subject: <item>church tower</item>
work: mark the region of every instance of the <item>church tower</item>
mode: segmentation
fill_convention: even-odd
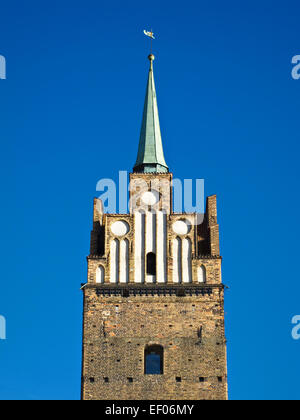
[[[227,377],[226,344],[224,328],[224,287],[222,283],[216,196],[207,197],[205,216],[199,225],[197,214],[179,214],[173,212],[172,177],[164,157],[153,71],[154,56],[150,54],[150,66],[137,160],[130,178],[130,203],[129,214],[105,214],[100,200],[94,199],[94,214],[90,253],[88,257],[88,282],[82,287],[84,298],[82,384],[82,400],[227,400]]]

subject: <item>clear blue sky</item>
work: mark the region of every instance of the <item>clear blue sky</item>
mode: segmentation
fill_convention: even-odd
[[[226,295],[229,383],[231,399],[300,399],[300,342],[291,339],[291,317],[300,313],[299,244],[299,124],[300,82],[291,78],[291,57],[300,53],[299,34],[299,1],[254,0],[245,2],[229,0],[195,1],[160,0],[144,1],[11,0],[1,4],[0,53],[7,58],[7,81],[0,80],[1,156],[0,176],[2,197],[1,214],[1,276],[0,315],[7,317],[8,339],[0,342],[0,399],[78,399],[80,395],[82,297],[79,287],[86,279],[86,256],[89,251],[89,236],[92,225],[92,203],[97,181],[103,177],[116,178],[119,169],[131,170],[136,157],[148,67],[148,42],[141,30],[152,27],[157,35],[154,50],[156,54],[155,73],[166,161],[177,178],[205,178],[206,194],[218,194],[224,281],[230,288]]]

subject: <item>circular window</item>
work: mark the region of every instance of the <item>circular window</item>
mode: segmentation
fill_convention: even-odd
[[[145,192],[142,196],[142,200],[145,205],[153,206],[159,202],[160,196],[158,192],[156,191],[148,191],[150,192]]]
[[[123,221],[117,221],[111,225],[111,230],[114,235],[118,236],[122,236],[126,235],[129,231],[129,225],[127,222]]]
[[[189,233],[191,229],[191,223],[187,220],[178,220],[180,221],[176,221],[173,225],[173,231],[177,234],[181,235],[185,235]]]

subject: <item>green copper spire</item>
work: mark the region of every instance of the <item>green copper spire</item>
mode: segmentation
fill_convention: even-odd
[[[165,161],[163,150],[160,127],[158,110],[153,71],[153,62],[155,57],[151,54],[149,57],[150,63],[150,67],[144,109],[137,161],[134,168],[134,172],[139,173],[168,173],[169,171],[168,167]]]

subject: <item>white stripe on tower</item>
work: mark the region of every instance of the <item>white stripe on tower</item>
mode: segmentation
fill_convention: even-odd
[[[176,238],[173,242],[173,282],[176,283],[182,283],[182,243],[180,238]]]
[[[113,283],[118,283],[119,279],[119,242],[116,238],[111,242],[110,257],[110,282]]]
[[[146,257],[148,253],[156,253],[156,214],[151,212],[146,212],[146,244],[145,242],[146,250]],[[147,274],[146,277],[146,282],[153,283],[157,282],[156,281],[156,276]]]
[[[157,283],[166,283],[167,261],[167,217],[165,213],[160,210],[157,214]]]
[[[191,239],[187,238],[183,240],[182,249],[182,272],[183,282],[186,283],[191,283],[192,281],[192,263],[191,258],[192,254],[191,249]]]
[[[129,281],[129,243],[127,239],[125,239],[121,241],[120,248],[120,283],[128,283]]]
[[[140,212],[134,212],[135,234],[135,283],[144,283],[145,273],[145,215]]]

